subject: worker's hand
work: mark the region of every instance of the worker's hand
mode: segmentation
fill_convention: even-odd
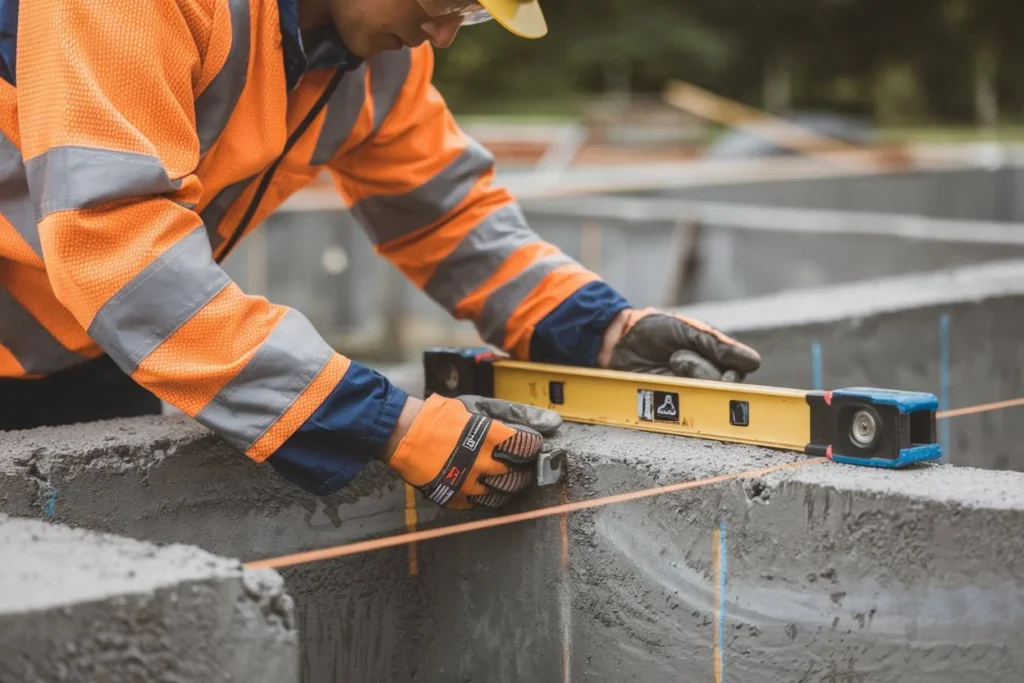
[[[758,352],[704,323],[684,317],[647,308],[642,310],[630,309],[622,312],[606,330],[599,358],[600,367],[616,370],[731,382],[739,382],[760,367],[761,360]]]
[[[561,424],[561,416],[551,411],[495,399],[472,396],[445,398],[435,394],[417,406],[418,412],[399,439],[387,463],[404,481],[420,489],[429,500],[446,507],[465,510],[477,506],[496,508],[502,506],[534,481],[534,466],[544,438],[554,433]]]

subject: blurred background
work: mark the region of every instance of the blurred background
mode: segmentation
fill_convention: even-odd
[[[1024,212],[1024,41],[1018,40],[1024,5],[996,0],[600,0],[545,3],[551,34],[541,41],[522,41],[492,23],[463,29],[450,49],[437,51],[436,85],[465,129],[496,154],[499,181],[518,193],[533,229],[609,280],[635,304],[675,307],[1023,255],[1024,243],[1016,227]],[[325,181],[298,194],[243,242],[224,265],[246,290],[301,309],[339,350],[363,361],[385,363],[414,359],[427,345],[480,343],[471,324],[453,321],[377,255]]]

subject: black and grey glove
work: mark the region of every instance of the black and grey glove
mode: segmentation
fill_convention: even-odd
[[[481,414],[509,425],[529,428],[544,437],[551,437],[562,424],[562,418],[558,413],[550,410],[500,399],[471,395],[457,396],[470,412]]]
[[[464,395],[456,397],[466,407],[469,412],[479,414],[526,433],[533,433],[543,439],[554,435],[562,423],[562,417],[556,412],[541,408],[494,398],[471,395]],[[507,473],[483,478],[484,483],[492,489],[487,495],[474,497],[471,502],[477,505],[494,508],[503,506],[514,495],[524,490],[535,482],[535,471],[533,464],[539,452],[548,450],[550,446],[542,442],[536,450],[531,450],[531,457],[519,461],[518,466],[510,469]]]
[[[739,382],[760,367],[761,359],[755,350],[731,338],[720,331],[702,322],[682,316],[649,309],[629,311],[621,339],[613,348],[608,367],[615,370],[730,382]]]

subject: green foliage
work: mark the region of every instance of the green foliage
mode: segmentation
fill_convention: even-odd
[[[1004,0],[692,0],[542,0],[551,33],[537,42],[518,39],[493,22],[463,29],[452,48],[438,51],[436,84],[456,112],[571,112],[590,97],[613,91],[657,94],[669,79],[683,79],[756,106],[763,106],[768,72],[783,68],[791,95],[791,108],[848,111],[876,118],[881,123],[974,123],[978,116],[977,83],[980,77],[991,83],[1004,118],[1019,119],[1014,113],[1024,107],[1024,80],[1016,76],[1024,65],[1024,43],[1014,35],[1024,23],[1024,4]]]

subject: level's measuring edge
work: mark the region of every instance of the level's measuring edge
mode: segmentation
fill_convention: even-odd
[[[685,379],[647,374],[597,370],[502,360],[493,363],[494,396],[502,399],[555,410],[567,421],[601,425],[620,426],[644,431],[671,434],[805,452],[810,438],[810,411],[805,392],[789,389]]]

